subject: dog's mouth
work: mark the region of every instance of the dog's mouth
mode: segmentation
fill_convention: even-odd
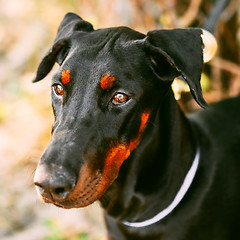
[[[95,177],[88,178],[86,182],[85,181],[84,186],[81,186],[81,184],[77,184],[76,187],[70,195],[63,201],[53,201],[52,203],[58,207],[69,209],[67,208],[78,208],[85,207],[91,204],[97,200],[102,196],[103,192],[100,188],[102,180],[102,178],[100,174]]]
[[[80,176],[79,180],[78,180],[76,185],[66,198],[56,198],[52,195],[44,196],[39,189],[40,189],[37,185],[36,187],[37,191],[40,198],[44,203],[50,203],[55,205],[55,206],[67,209],[72,208],[78,208],[85,207],[91,204],[100,198],[104,193],[108,187],[111,183],[107,181],[106,180],[103,175],[100,171],[95,171],[95,172],[89,168],[87,164],[83,166],[82,165],[79,176]]]

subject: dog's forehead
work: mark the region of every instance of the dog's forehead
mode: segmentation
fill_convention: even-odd
[[[118,28],[101,29],[88,33],[79,33],[73,36],[71,50],[65,62],[62,67],[62,82],[69,82],[70,77],[74,77],[78,81],[84,82],[84,84],[92,84],[94,85],[99,84],[102,89],[108,89],[112,86],[114,82],[119,80],[119,75],[124,71],[121,67],[135,63],[139,49],[133,41],[145,38],[145,35],[137,32],[129,28],[123,27],[116,27]]]
[[[130,28],[126,27],[114,27],[112,28],[107,28],[99,29],[89,32],[75,32],[72,36],[72,42],[75,46],[82,47],[91,47],[102,46],[107,44],[120,45],[128,42],[129,41],[137,40],[142,39],[146,36],[145,35]]]

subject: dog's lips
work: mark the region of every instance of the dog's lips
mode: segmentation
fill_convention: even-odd
[[[40,198],[44,203],[50,203],[62,208],[68,209],[73,208],[78,208],[85,207],[91,204],[97,200],[101,197],[112,182],[106,181],[106,180],[101,172],[92,170],[87,164],[86,164],[82,166],[82,167],[79,174],[79,179],[75,187],[71,193],[70,193],[66,199],[62,200],[55,200],[54,198],[50,199],[43,196],[42,196],[40,191],[38,189],[37,191]]]
[[[74,189],[67,198],[62,204],[64,205],[64,208],[78,208],[85,207],[91,204],[97,200],[102,196],[103,192],[98,190],[100,185],[101,185],[102,179],[102,173],[99,171],[95,171],[90,168],[86,163],[81,169],[79,175],[80,177]]]

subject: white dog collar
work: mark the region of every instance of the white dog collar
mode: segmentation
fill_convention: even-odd
[[[174,199],[172,203],[166,208],[150,219],[140,222],[133,222],[123,221],[123,223],[124,225],[137,228],[144,227],[148,226],[160,221],[161,220],[173,211],[183,198],[187,192],[190,187],[192,183],[198,168],[200,156],[200,152],[199,148],[198,148],[193,162],[191,167],[188,172],[184,180],[182,185]]]

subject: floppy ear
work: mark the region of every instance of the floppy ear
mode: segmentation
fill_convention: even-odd
[[[191,91],[192,95],[196,101],[201,107],[206,108],[207,104],[204,99],[202,95],[202,91],[200,83],[201,74],[203,62],[203,55],[202,51],[203,47],[202,38],[201,39],[202,29],[194,29],[188,28],[190,29],[157,30],[148,32],[145,41],[148,53],[150,54],[154,69],[160,78],[164,80],[172,80],[178,76],[182,76],[189,86]]]
[[[51,70],[55,62],[58,62],[59,65],[61,65],[65,59],[69,52],[70,48],[70,38],[74,31],[82,31],[89,32],[94,30],[92,25],[88,22],[84,21],[82,18],[77,15],[73,13],[69,13],[67,14],[66,14],[60,25],[56,38],[55,37],[54,43],[52,47],[45,56],[42,60],[38,68],[36,77],[33,81],[33,82],[37,82],[43,79]]]

